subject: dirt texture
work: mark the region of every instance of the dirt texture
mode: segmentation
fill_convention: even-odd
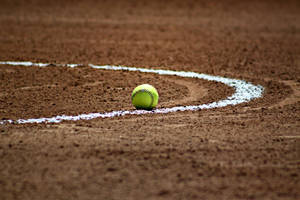
[[[104,199],[108,200],[159,199],[181,200],[188,199],[283,199],[300,199],[300,4],[298,0],[252,1],[225,0],[199,1],[150,1],[138,0],[118,1],[34,0],[27,1],[11,0],[1,0],[0,13],[0,61],[24,61],[52,63],[49,67],[33,67],[0,65],[0,120],[37,118],[119,110],[134,110],[130,97],[132,91],[138,84],[147,83],[155,86],[160,96],[158,108],[204,104],[224,99],[234,93],[233,89],[220,83],[196,79],[132,72],[93,69],[87,64],[110,65],[189,71],[244,80],[265,87],[262,97],[246,103],[222,108],[161,114],[135,115],[111,118],[62,122],[55,124],[0,124],[0,199]],[[81,67],[73,68],[54,66],[58,64],[81,63]]]

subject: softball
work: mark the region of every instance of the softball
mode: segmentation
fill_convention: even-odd
[[[143,84],[138,86],[133,90],[131,97],[132,103],[135,107],[137,109],[141,109],[150,110],[154,108],[155,108],[158,103],[158,100],[159,96],[157,90],[151,85],[147,84]]]

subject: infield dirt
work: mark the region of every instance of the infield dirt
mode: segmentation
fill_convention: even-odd
[[[130,101],[131,92],[138,84],[147,83],[155,86],[160,95],[159,108],[183,105],[194,105],[213,102],[230,96],[234,90],[222,84],[203,80],[130,72],[97,70],[87,67],[88,63],[190,71],[239,79],[262,85],[265,89],[263,97],[244,104],[224,108],[153,115],[129,116],[52,124],[10,124],[0,125],[0,199],[204,199],[300,199],[300,1],[178,1],[92,1],[57,1],[14,1],[2,0],[0,10],[0,61],[24,61],[54,63],[82,63],[83,67],[73,68],[51,66],[43,68],[2,65],[0,69],[0,120],[11,119],[48,117],[65,114],[72,115],[84,113],[134,109]]]

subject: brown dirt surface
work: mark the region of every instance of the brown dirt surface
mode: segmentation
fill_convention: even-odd
[[[189,71],[239,79],[262,85],[265,89],[262,97],[247,103],[223,108],[162,114],[135,115],[111,118],[63,122],[56,124],[0,124],[0,199],[168,199],[172,200],[191,199],[300,199],[300,4],[298,0],[213,1],[146,1],[142,0],[122,1],[32,0],[28,1],[2,0],[0,8],[0,61],[26,61],[52,63],[80,63],[84,65],[77,68],[60,67],[53,65],[44,68],[0,65],[0,120],[37,118],[119,110],[135,110],[130,102],[130,95],[135,86],[144,83],[150,83],[156,87],[160,95],[159,108],[171,107],[181,105],[197,105],[224,99],[234,93],[233,89],[220,83],[202,80],[133,72],[96,70],[89,67],[87,63]]]

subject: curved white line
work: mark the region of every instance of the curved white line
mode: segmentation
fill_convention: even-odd
[[[181,111],[193,111],[197,110],[224,107],[230,105],[236,105],[242,103],[248,102],[253,99],[261,97],[264,90],[262,86],[258,85],[254,85],[245,81],[241,80],[233,79],[217,76],[202,74],[194,72],[176,71],[169,70],[151,69],[130,67],[118,66],[111,66],[109,65],[101,66],[89,64],[90,67],[97,69],[111,70],[134,71],[146,73],[153,73],[161,75],[172,75],[181,77],[196,78],[212,81],[220,82],[231,87],[235,88],[235,93],[231,96],[226,99],[211,103],[207,104],[186,106],[180,106],[169,108],[156,109],[151,111],[139,110],[127,110],[115,111],[104,113],[96,113],[82,114],[75,116],[70,116],[64,115],[47,118],[28,119],[8,120],[4,120],[0,121],[0,124],[11,123],[17,124],[34,123],[58,123],[64,120],[70,120],[74,121],[79,120],[88,120],[98,118],[110,118],[118,116],[131,115],[151,114],[166,113]],[[58,64],[42,63],[22,62],[6,61],[4,62],[0,62],[0,65],[34,66],[44,67],[49,66],[61,66],[74,67],[83,66],[80,64]]]

